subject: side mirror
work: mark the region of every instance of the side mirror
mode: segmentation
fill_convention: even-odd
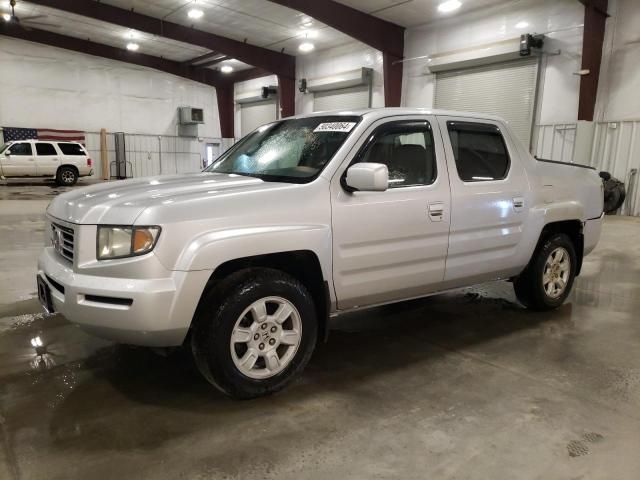
[[[346,176],[346,185],[352,189],[358,191],[385,191],[388,187],[388,169],[386,165],[378,163],[358,163],[348,168]]]
[[[6,150],[4,153],[4,155],[8,157],[9,156],[11,155],[11,151],[10,150]]]

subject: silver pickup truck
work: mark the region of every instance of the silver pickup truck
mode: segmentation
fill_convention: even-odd
[[[60,195],[48,206],[46,246],[39,259],[38,292],[46,310],[59,312],[88,332],[123,343],[159,347],[188,345],[203,376],[226,394],[242,399],[277,392],[304,369],[317,342],[326,338],[329,317],[352,310],[411,299],[494,279],[512,280],[517,297],[527,307],[541,311],[558,307],[567,298],[584,256],[593,250],[600,236],[603,204],[602,181],[594,170],[585,166],[537,160],[521,145],[503,120],[487,115],[417,109],[380,109],[298,116],[270,123],[247,135],[202,173],[139,179],[96,185]]]

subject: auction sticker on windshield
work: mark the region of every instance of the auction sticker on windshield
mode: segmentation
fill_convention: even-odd
[[[332,122],[328,123],[321,123],[314,129],[313,133],[322,132],[350,132],[356,124],[356,122]]]

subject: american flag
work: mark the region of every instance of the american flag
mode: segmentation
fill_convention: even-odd
[[[73,130],[43,129],[3,127],[2,131],[4,142],[35,139],[36,140],[63,141],[75,141],[84,144],[85,142],[85,133],[81,131]]]

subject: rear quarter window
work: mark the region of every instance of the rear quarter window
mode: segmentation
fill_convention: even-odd
[[[58,143],[58,146],[64,155],[79,156],[85,156],[87,155],[84,149],[81,145],[72,143]]]

